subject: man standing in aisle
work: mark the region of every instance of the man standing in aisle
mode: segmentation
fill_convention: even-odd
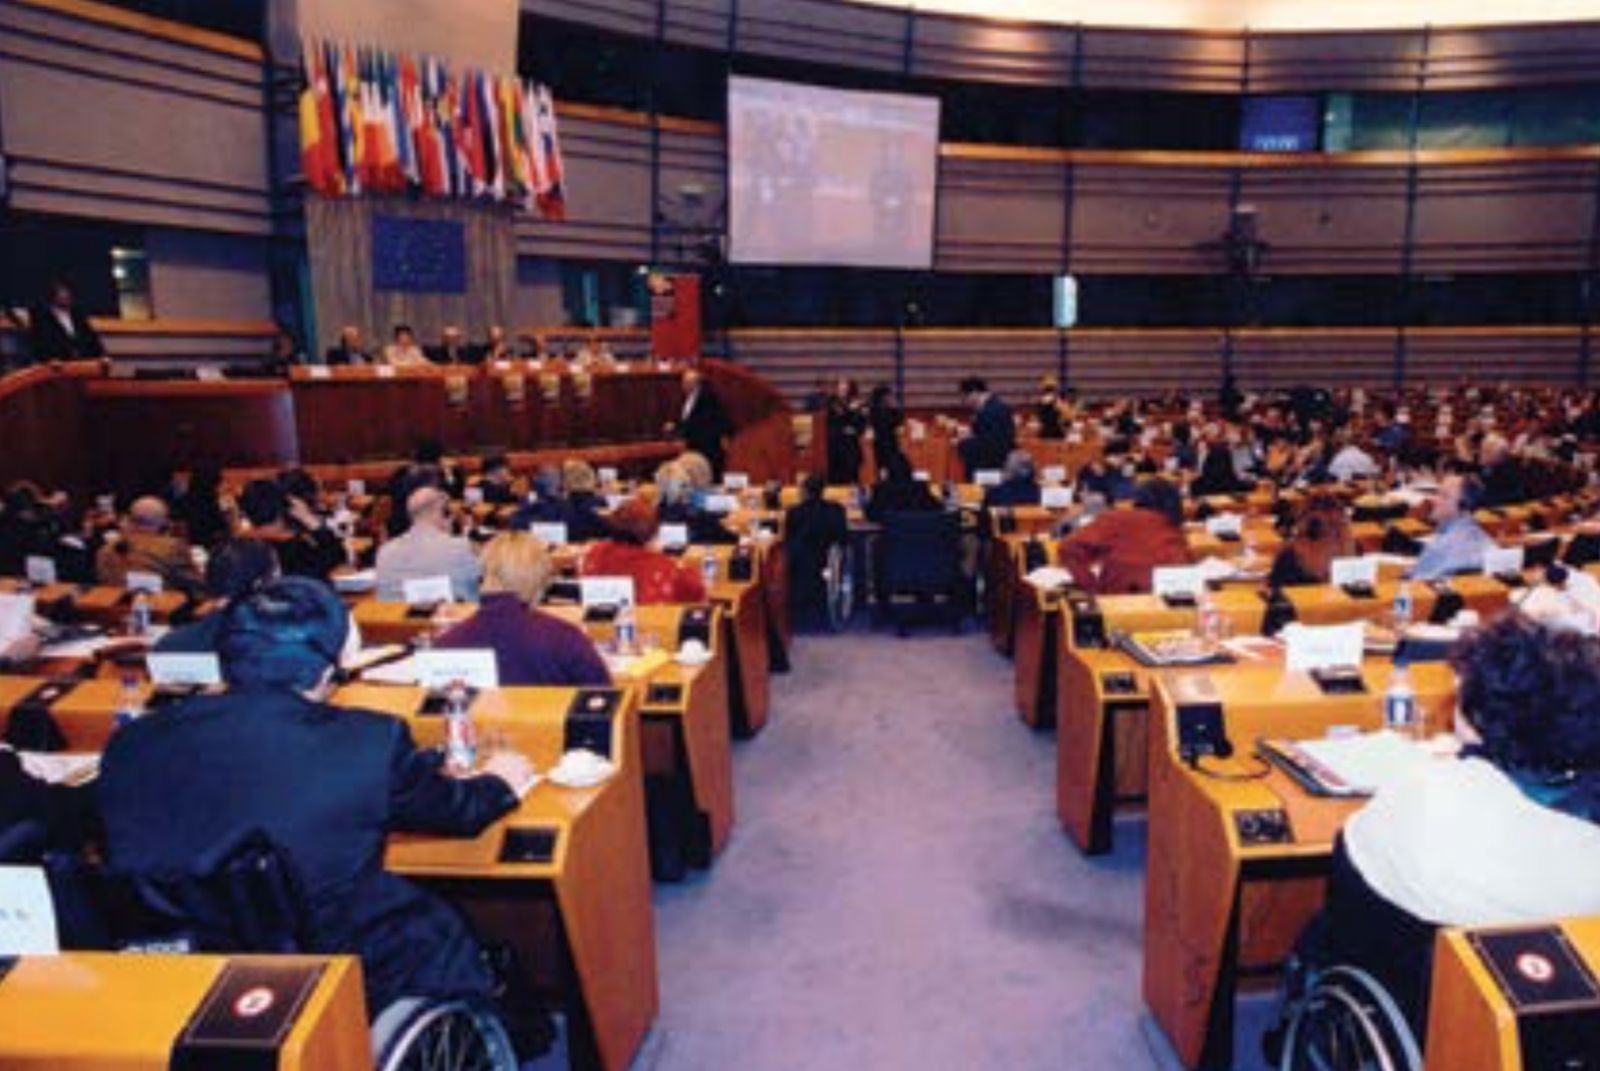
[[[715,478],[721,480],[725,462],[725,441],[732,432],[732,424],[720,398],[698,370],[690,369],[683,374],[682,383],[685,400],[676,427],[688,450],[702,455],[710,462]]]
[[[964,466],[966,479],[970,482],[978,470],[1002,470],[1008,456],[1015,447],[1015,426],[1010,408],[990,391],[984,379],[970,375],[961,381],[960,391],[974,413],[971,427],[958,444],[958,451]]]

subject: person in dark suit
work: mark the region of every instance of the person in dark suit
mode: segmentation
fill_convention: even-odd
[[[986,489],[983,501],[983,509],[988,509],[1040,504],[1041,498],[1041,489],[1036,477],[1033,456],[1026,451],[1018,449],[1011,452],[1007,457],[1003,471],[1005,477],[1000,484]]]
[[[841,376],[836,382],[835,389],[826,406],[826,435],[828,483],[836,485],[859,485],[863,453],[861,442],[867,423],[867,416],[862,410],[855,381]]]
[[[1061,440],[1065,438],[1066,432],[1063,420],[1057,380],[1053,377],[1045,377],[1041,382],[1040,394],[1035,406],[1035,417],[1037,421],[1039,438],[1047,440]]]
[[[390,831],[406,830],[472,837],[518,804],[518,790],[532,778],[528,761],[511,752],[496,752],[474,776],[446,775],[437,752],[418,750],[404,721],[381,714],[336,708],[327,702],[336,663],[349,631],[349,614],[331,588],[306,578],[283,578],[229,606],[219,646],[228,692],[192,698],[137,720],[114,734],[103,758],[99,790],[109,866],[134,875],[183,873],[249,835],[261,833],[286,855],[297,876],[306,912],[306,942],[312,952],[360,954],[370,1008],[376,1013],[401,996],[492,995],[497,984],[464,920],[446,903],[383,868],[384,844]]]
[[[227,606],[281,576],[281,568],[272,544],[260,539],[241,538],[228,541],[216,548],[206,564],[206,593],[212,602],[209,611],[189,623],[171,628],[152,646],[154,651],[162,653],[217,653]]]
[[[106,352],[102,342],[85,313],[75,304],[72,290],[65,281],[57,280],[51,284],[47,301],[34,306],[30,311],[29,338],[29,351],[34,362],[104,357]]]
[[[97,821],[94,788],[51,784],[35,777],[25,768],[18,754],[5,744],[0,743],[0,863],[34,863],[46,850],[77,851],[93,834]]]
[[[352,325],[347,325],[340,330],[338,343],[325,352],[325,363],[330,366],[354,366],[374,363],[373,359],[363,347],[360,329]]]
[[[442,329],[440,344],[426,348],[425,356],[436,365],[459,365],[476,363],[481,360],[484,351],[478,347],[467,344],[459,327],[448,325]]]
[[[941,509],[941,504],[929,489],[926,482],[915,479],[908,459],[902,455],[891,460],[885,468],[884,476],[872,489],[865,512],[869,519],[876,523],[882,523],[887,514],[894,512],[909,512]]]
[[[900,428],[905,424],[904,412],[894,401],[892,388],[886,384],[880,384],[871,391],[868,406],[868,421],[872,435],[875,471],[881,473],[891,457],[905,453],[899,441]]]
[[[711,463],[716,478],[720,479],[724,469],[726,453],[725,442],[734,429],[721,400],[711,386],[696,369],[684,372],[682,380],[685,399],[680,418],[676,426],[688,450],[701,454]]]
[[[1007,457],[1015,446],[1015,426],[1010,408],[989,390],[982,377],[970,376],[961,381],[960,390],[974,414],[970,430],[957,447],[964,466],[967,480],[972,480],[976,471],[1002,468]]]
[[[845,545],[849,534],[847,516],[844,507],[825,498],[825,479],[819,474],[814,473],[807,476],[801,488],[801,502],[786,512],[784,530],[788,558],[790,599],[792,608],[802,616],[818,614],[824,608],[826,593],[822,575],[831,547]]]

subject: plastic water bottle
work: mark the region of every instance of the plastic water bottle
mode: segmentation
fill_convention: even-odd
[[[125,673],[121,677],[117,704],[113,716],[114,727],[119,729],[133,722],[144,713],[139,676],[132,673]]]
[[[1396,593],[1393,604],[1394,626],[1397,632],[1405,629],[1410,625],[1414,610],[1414,604],[1410,581],[1406,581],[1401,583]]]
[[[706,550],[703,555],[701,561],[702,576],[705,586],[709,589],[717,582],[719,571],[719,566],[716,553],[712,550]]]
[[[1198,597],[1197,620],[1199,634],[1202,642],[1209,646],[1216,646],[1223,638],[1222,614],[1209,592],[1202,589]]]
[[[1417,736],[1421,727],[1416,700],[1407,669],[1402,666],[1396,666],[1385,696],[1384,711],[1386,728],[1406,736]]]
[[[128,623],[129,634],[133,636],[144,636],[149,633],[152,621],[152,611],[149,597],[146,592],[140,591],[135,596],[132,602]]]
[[[476,734],[469,707],[467,690],[463,682],[457,680],[449,685],[446,695],[446,767],[450,772],[459,776],[471,773],[476,767],[477,753]]]
[[[635,614],[631,601],[624,599],[621,603],[616,616],[614,630],[617,649],[619,654],[632,654],[637,648],[637,627]]]

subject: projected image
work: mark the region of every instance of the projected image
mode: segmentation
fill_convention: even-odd
[[[939,105],[933,98],[827,89],[739,77],[729,79],[729,146],[731,197],[731,259],[737,263],[929,268],[932,263]]]

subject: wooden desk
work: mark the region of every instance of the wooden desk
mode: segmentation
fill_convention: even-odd
[[[1360,802],[1312,797],[1274,768],[1263,777],[1251,754],[1260,737],[1319,738],[1334,724],[1372,730],[1382,725],[1382,700],[1393,667],[1379,662],[1363,665],[1365,694],[1325,697],[1308,675],[1265,666],[1162,671],[1152,683],[1143,982],[1144,1000],[1187,1068],[1225,1068],[1231,1064],[1233,999],[1240,974],[1272,969],[1282,962],[1308,920],[1321,905],[1334,836]],[[1203,760],[1204,773],[1184,765],[1177,755],[1175,713],[1181,703],[1197,700],[1221,703],[1234,758]],[[1444,730],[1454,713],[1454,675],[1443,664],[1420,664],[1410,668],[1419,708],[1430,730]],[[1289,840],[1273,840],[1251,835],[1266,819],[1286,823]]]
[[[771,664],[768,614],[763,595],[761,552],[757,550],[752,561],[753,572],[750,580],[733,580],[730,576],[730,563],[737,548],[725,545],[712,547],[693,546],[686,551],[683,561],[699,567],[705,553],[712,553],[718,558],[718,574],[709,591],[712,601],[723,610],[724,638],[728,653],[730,710],[734,735],[741,738],[752,737],[761,731],[768,719]]]
[[[128,589],[102,585],[81,585],[59,583],[31,589],[39,610],[58,609],[66,618],[101,625],[108,628],[121,628],[125,623],[131,607],[132,597]],[[152,621],[165,624],[189,607],[191,600],[182,593],[168,589],[149,595]],[[12,577],[0,577],[0,592],[13,592],[30,589],[25,581]]]
[[[369,645],[408,644],[425,634],[435,634],[473,616],[478,608],[472,603],[442,603],[430,614],[419,616],[412,613],[412,607],[403,602],[381,601],[369,595],[360,598],[352,604],[352,616],[361,633],[363,643]]]
[[[640,736],[636,693],[624,690],[612,720],[609,756],[619,769],[611,779],[591,789],[568,789],[543,781],[528,794],[517,809],[474,838],[445,838],[414,834],[393,834],[385,859],[389,869],[434,887],[464,911],[483,940],[506,942],[517,950],[519,961],[567,1012],[574,1066],[594,1060],[607,1071],[619,1071],[630,1064],[658,1009],[656,958],[646,842]],[[579,690],[566,688],[507,688],[478,695],[472,713],[481,733],[501,733],[541,771],[548,770],[582,729],[569,713]],[[420,746],[443,742],[443,718],[418,716],[424,697],[422,689],[358,684],[340,690],[334,702],[406,718]],[[510,830],[538,830],[554,839],[545,859],[525,862],[500,861],[506,836]]]
[[[284,1071],[318,1071],[371,1066],[372,1055],[359,961],[352,957],[163,955],[76,952],[54,956],[27,956],[18,960],[0,984],[0,1066],[10,1069],[38,1068],[59,1071],[165,1071],[175,1043],[227,964],[319,964],[324,970],[299,1012],[273,1066]]]
[[[1523,1071],[1524,1065],[1516,1010],[1471,942],[1471,931],[1446,929],[1436,939],[1425,1055],[1427,1071],[1453,1071],[1470,1068],[1474,1071]],[[1553,922],[1592,973],[1600,976],[1600,917],[1582,917]]]

